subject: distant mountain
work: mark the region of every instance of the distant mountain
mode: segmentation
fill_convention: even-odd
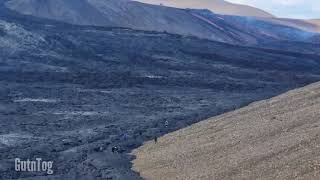
[[[258,19],[269,23],[286,26],[299,29],[304,31],[313,32],[320,32],[320,24],[317,20],[307,20],[297,19],[279,18],[265,18],[255,17]],[[316,23],[318,22],[318,24]]]
[[[188,10],[191,14],[214,26],[218,27],[222,30],[227,33],[232,37],[239,38],[239,41],[244,42],[250,38],[244,36],[240,36],[237,32],[241,32],[247,35],[258,42],[267,41],[306,41],[306,42],[313,38],[316,34],[311,31],[307,31],[307,29],[315,28],[313,25],[304,21],[289,20],[273,18],[248,17],[223,15],[215,14],[207,10]]]
[[[268,40],[301,41],[308,41],[308,36],[312,36],[312,34],[304,32],[298,29],[279,24],[275,27],[273,22],[262,21],[254,17],[226,16],[215,14],[207,10],[198,10],[173,8],[162,6],[151,5],[128,0],[44,0],[10,0],[5,4],[9,8],[23,14],[44,18],[57,20],[78,25],[90,25],[112,27],[122,27],[140,30],[157,31],[183,35],[190,35],[212,40],[234,44],[244,44],[248,45],[256,44],[262,41]],[[255,30],[257,25],[259,25],[259,31]],[[262,27],[259,24],[264,24]]]
[[[274,17],[273,15],[267,12],[257,8],[245,5],[236,4],[232,3],[222,0],[138,0],[137,1],[146,3],[155,4],[157,5],[161,4],[165,6],[176,7],[181,8],[202,9],[208,9],[215,13],[219,14],[228,15],[246,16],[267,17]]]
[[[320,31],[320,19],[311,19],[313,20],[309,20],[307,21],[317,26],[317,29],[319,33]]]

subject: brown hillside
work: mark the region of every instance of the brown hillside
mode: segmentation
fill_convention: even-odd
[[[309,20],[307,21],[317,26],[318,31],[320,32],[320,19],[311,19],[313,20]]]
[[[143,146],[132,152],[138,158],[133,161],[133,169],[139,172],[144,178],[152,180],[166,180],[170,179],[193,180],[203,179],[212,180],[231,180],[233,179],[254,180],[258,179],[263,180],[271,179],[284,180],[298,179],[313,180],[320,180],[320,82],[300,89],[294,90],[269,100],[261,101],[250,105],[244,108],[209,119],[184,129],[172,133],[158,139],[158,143],[148,142]]]
[[[197,0],[199,1],[191,0],[136,0],[144,3],[155,4],[157,5],[161,4],[165,6],[175,7],[182,8],[203,9],[208,9],[215,13],[219,14],[228,15],[246,16],[267,17],[274,17],[273,15],[267,12],[257,8],[245,5],[231,3],[223,0]]]

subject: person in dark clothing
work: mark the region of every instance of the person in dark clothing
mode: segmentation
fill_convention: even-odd
[[[118,148],[119,147],[115,146],[113,147],[112,148],[112,152],[114,153],[118,152]]]
[[[166,129],[167,128],[169,124],[169,123],[166,119],[165,124]]]
[[[157,143],[158,139],[156,135],[154,138],[154,142]]]

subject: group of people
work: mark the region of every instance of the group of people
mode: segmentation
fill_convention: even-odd
[[[119,147],[117,146],[113,146],[112,149],[112,153],[118,153],[119,151]],[[123,134],[121,135],[122,139],[126,140],[130,137],[126,134]],[[168,120],[166,120],[164,124],[165,128],[168,128],[169,124]],[[157,143],[158,141],[158,137],[156,136],[154,136],[154,143]],[[139,135],[142,135],[142,132],[139,132]]]

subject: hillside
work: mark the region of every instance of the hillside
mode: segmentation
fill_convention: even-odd
[[[6,4],[7,7],[23,14],[50,19],[57,20],[78,25],[89,25],[113,27],[123,27],[141,30],[155,31],[172,33],[184,35],[190,35],[225,42],[236,42],[218,29],[202,21],[183,10],[172,8],[150,5],[132,1],[124,0],[110,0],[106,1],[94,0],[48,0],[44,1],[38,0],[9,0]]]
[[[244,108],[203,121],[199,123],[164,136],[159,139],[157,145],[152,141],[133,151],[137,158],[133,162],[133,169],[140,172],[143,177],[150,180],[162,180],[178,179],[189,180],[208,179],[213,180],[248,179],[274,179],[278,180],[289,179],[297,179],[316,180],[320,178],[320,110],[320,83],[316,83],[306,87],[288,92],[284,94],[271,99],[253,103]]]
[[[295,27],[290,27],[285,24],[276,24],[272,22],[264,21],[251,17],[241,17],[237,16],[223,17],[223,15],[215,14],[207,10],[194,10],[173,8],[162,6],[151,5],[133,1],[125,0],[67,0],[48,0],[44,1],[40,0],[8,0],[5,4],[7,8],[26,15],[31,15],[37,17],[50,19],[78,25],[89,25],[109,27],[122,27],[150,31],[165,32],[187,36],[194,36],[206,39],[233,44],[250,45],[254,45],[258,44],[262,41],[278,41],[303,42],[309,42],[309,38],[315,35],[309,32],[305,32]],[[204,14],[211,14],[209,20]],[[260,28],[259,31],[255,31],[257,26]],[[193,13],[195,12],[204,12],[202,13]],[[259,24],[265,24],[262,26]]]
[[[232,3],[222,0],[200,0],[196,1],[192,0],[138,0],[136,1],[147,3],[154,4],[158,5],[161,4],[165,6],[176,7],[181,8],[202,9],[208,9],[215,13],[220,14],[227,15],[246,16],[267,17],[274,17],[273,15],[260,9],[245,5],[236,4]]]

